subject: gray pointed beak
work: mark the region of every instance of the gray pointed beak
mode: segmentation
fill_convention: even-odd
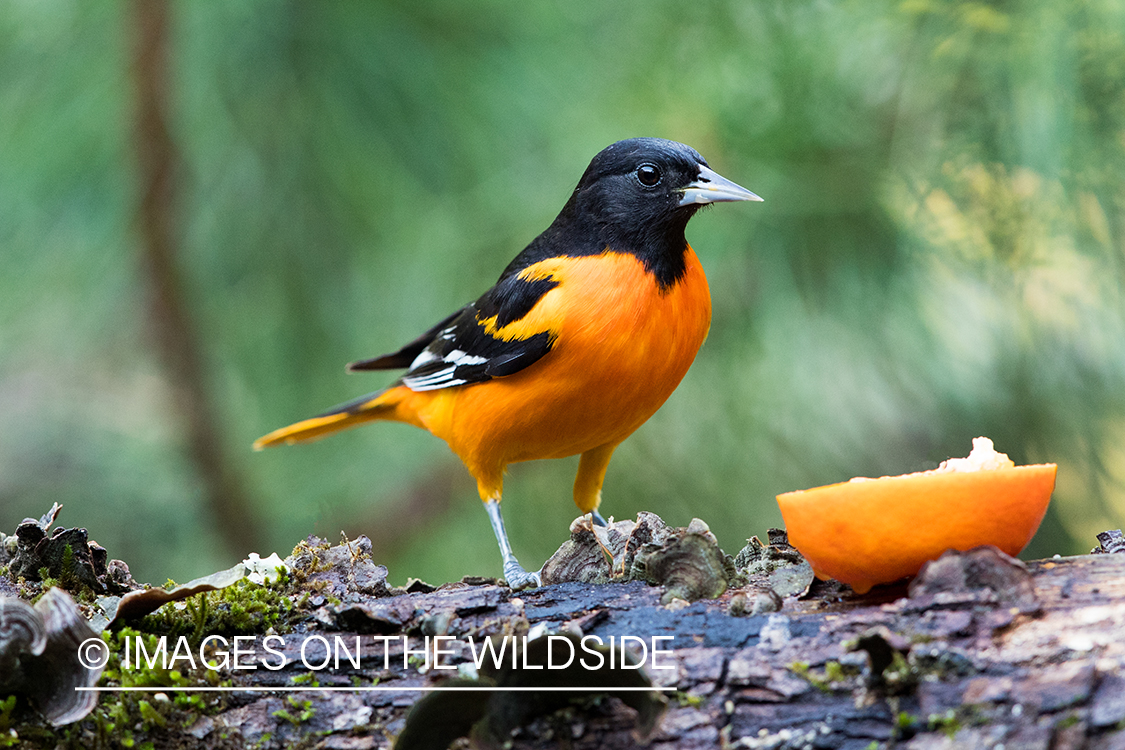
[[[707,167],[701,166],[697,179],[682,190],[683,195],[677,206],[684,206],[692,204],[704,204],[716,202],[745,201],[764,201],[761,197],[750,191],[723,177]]]

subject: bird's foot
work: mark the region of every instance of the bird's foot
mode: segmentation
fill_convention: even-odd
[[[591,511],[592,523],[598,526],[604,527],[608,527],[608,523],[604,517],[596,510]]]
[[[541,571],[528,572],[513,558],[504,562],[504,576],[509,586],[513,591],[517,591],[530,588],[536,588],[542,586]]]
[[[504,526],[500,510],[500,503],[498,498],[490,498],[484,503],[502,555],[504,576],[508,584],[513,591],[542,586],[540,571],[529,573],[518,562],[511,549]]]

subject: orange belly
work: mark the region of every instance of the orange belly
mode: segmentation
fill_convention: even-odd
[[[498,331],[508,339],[550,329],[556,336],[553,349],[536,363],[514,375],[464,387],[405,394],[397,413],[445,440],[479,481],[489,476],[499,480],[505,466],[513,462],[575,455],[603,445],[617,445],[653,415],[682,380],[708,333],[711,310],[708,286],[698,259],[688,247],[684,277],[662,293],[636,256],[611,252],[600,256],[544,260],[522,271],[524,279],[552,278],[560,284],[542,297],[526,316]]]

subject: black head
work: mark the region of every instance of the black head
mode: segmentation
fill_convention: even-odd
[[[689,219],[702,206],[716,201],[761,200],[756,195],[713,172],[699,153],[684,144],[658,138],[637,138],[615,142],[594,157],[562,211],[548,230],[538,237],[504,273],[512,273],[543,258],[555,255],[591,255],[609,251],[634,253],[664,288],[674,284],[683,273],[686,244],[684,230]]]

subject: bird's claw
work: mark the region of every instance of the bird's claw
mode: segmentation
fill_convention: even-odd
[[[542,587],[542,582],[540,571],[531,572],[525,571],[516,560],[510,560],[504,563],[504,576],[509,586],[513,591],[517,591],[530,588]]]

